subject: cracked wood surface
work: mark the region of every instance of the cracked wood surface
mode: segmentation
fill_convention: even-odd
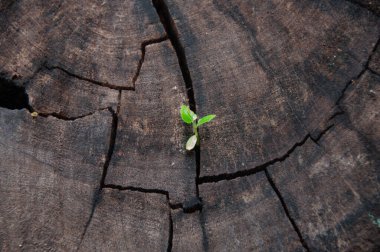
[[[69,122],[53,118],[33,118],[27,110],[13,111],[0,108],[0,150],[1,154],[0,163],[0,251],[46,251],[53,250],[69,251],[78,246],[81,234],[90,215],[93,198],[100,185],[99,182],[102,175],[103,165],[107,151],[110,132],[110,125],[112,118],[109,112],[101,112],[88,117]]]
[[[110,189],[104,189],[100,202],[96,208],[93,216],[79,248],[77,251],[164,251],[167,249],[169,236],[169,213],[170,209],[167,203],[167,199],[165,195],[151,193],[147,194],[140,192],[122,191]]]
[[[335,125],[317,144],[309,140],[286,160],[268,168],[273,180],[284,199],[288,204],[290,213],[294,218],[307,243],[312,251],[320,250],[325,251],[378,251],[380,247],[379,239],[380,235],[378,227],[373,224],[367,215],[371,214],[376,216],[380,216],[380,181],[379,177],[380,167],[380,109],[380,77],[366,72],[359,81],[351,86],[347,91],[341,105],[344,113],[335,119]]]
[[[78,79],[68,75],[64,72],[58,69],[49,70],[45,69],[38,72],[28,85],[26,90],[29,95],[29,100],[30,106],[39,113],[49,114],[54,113],[66,117],[76,117],[88,114],[100,109],[109,107],[116,110],[118,103],[118,98],[119,92],[116,90],[112,90],[106,87],[97,86],[87,81]]]
[[[295,142],[299,142],[307,133],[318,130],[315,126],[325,117],[330,117],[335,103],[346,83],[360,73],[378,39],[380,32],[380,23],[377,17],[358,7],[343,1],[308,1],[301,3],[297,1],[190,1],[170,0],[168,5],[176,22],[180,36],[186,51],[189,68],[192,75],[197,111],[201,114],[214,113],[218,115],[218,119],[203,128],[200,133],[203,139],[201,149],[201,177],[234,172],[251,168],[273,159],[285,153]]]
[[[173,251],[180,251],[271,251],[282,251],[284,243],[286,246],[286,251],[304,251],[300,240],[286,216],[278,199],[275,193],[268,182],[264,173],[259,173],[249,177],[239,178],[229,181],[222,181],[218,183],[204,184],[200,185],[200,195],[202,195],[203,205],[202,211],[191,214],[186,214],[177,211],[173,216]]]
[[[376,51],[374,53],[372,57],[372,59],[369,65],[370,70],[374,71],[377,75],[380,75],[380,46],[378,46]]]
[[[58,0],[50,1],[48,5],[44,0],[14,0],[4,4],[4,8],[0,8],[0,37],[0,65],[2,69],[2,73],[11,78],[26,80],[32,76],[44,63],[51,67],[60,67],[75,75],[92,80],[100,84],[109,85],[122,88],[133,87],[132,81],[138,66],[141,55],[141,42],[160,37],[164,34],[163,28],[150,0],[128,1],[117,0],[111,1],[78,1],[72,0],[68,1]]]
[[[123,92],[121,99],[121,105],[114,153],[109,167],[105,183],[107,184],[164,190],[169,192],[171,203],[176,204],[185,202],[196,196],[196,188],[195,181],[196,173],[195,156],[191,153],[186,153],[183,147],[187,136],[191,133],[179,119],[178,108],[187,101],[186,92],[181,73],[179,69],[177,59],[169,41],[153,44],[147,47],[145,59],[139,77],[136,82],[136,92]]]
[[[0,0],[0,152],[0,251],[15,251],[270,251],[376,251],[380,249],[380,233],[367,214],[380,217],[379,206],[380,129],[379,125],[380,21],[377,2],[364,0],[250,1],[117,0],[53,1],[48,4],[40,0]],[[194,152],[184,152],[184,145],[192,130],[180,121],[178,109],[181,103],[187,103],[201,115],[216,113],[218,118],[201,128],[201,147]],[[34,111],[40,113],[36,118],[29,114]]]

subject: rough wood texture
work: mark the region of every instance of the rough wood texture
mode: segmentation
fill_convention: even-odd
[[[0,108],[0,199],[0,251],[48,251],[52,250],[73,251],[79,244],[81,235],[90,216],[94,196],[99,187],[109,142],[112,117],[109,112],[97,113],[91,116],[72,121],[64,121],[52,117],[44,118],[33,118],[27,110],[13,111]]]
[[[53,70],[42,70],[33,78],[27,86],[26,90],[29,95],[29,102],[33,109],[40,113],[51,114],[56,114],[66,118],[77,117],[90,114],[97,110],[108,108],[112,108],[115,112],[118,102],[119,91],[96,85],[88,81],[83,80],[70,76],[66,73],[58,69]]]
[[[181,210],[175,210],[172,212],[173,224],[173,248],[172,246],[173,251],[181,251],[185,252],[189,251],[205,251],[203,243],[203,236],[202,225],[200,219],[201,216],[199,212],[191,213],[185,213]]]
[[[289,220],[287,219],[279,200],[267,180],[264,173],[260,173],[253,176],[241,178],[229,181],[225,181],[214,184],[205,184],[200,186],[200,191],[203,201],[203,208],[201,213],[191,214],[182,214],[178,213],[173,216],[173,251],[180,251],[284,251],[283,244],[286,244],[286,251],[303,251],[302,245]],[[199,234],[200,230],[204,233]]]
[[[380,101],[379,97],[380,89],[380,78],[366,72],[357,84],[351,86],[351,90],[347,90],[342,106],[346,114],[337,117],[334,127],[324,135],[317,144],[310,140],[292,153],[288,159],[269,168],[270,173],[289,208],[290,213],[293,217],[311,250],[334,251],[378,251],[380,247],[380,235],[379,228],[371,222],[369,215],[380,216],[380,181],[379,177],[380,161],[379,145],[380,139]]]
[[[168,4],[176,24],[185,49],[192,78],[197,108],[200,114],[214,113],[218,115],[218,120],[206,126],[201,132],[203,139],[201,148],[201,176],[209,176],[249,169],[267,162],[285,154],[294,144],[301,141],[308,133],[318,130],[316,126],[319,121],[332,115],[335,103],[347,83],[361,72],[379,36],[380,26],[378,18],[367,11],[341,0],[335,1],[194,1],[169,0]]]
[[[380,111],[380,21],[378,1],[356,0],[233,0],[113,0],[52,0],[2,0],[0,7],[0,251],[311,251],[380,251],[380,232],[368,214],[380,219]],[[216,113],[216,120],[201,127],[201,146],[192,152],[184,152],[184,146],[192,128],[181,122],[178,109],[181,103],[188,103],[201,115]],[[30,116],[33,111],[40,112],[36,118]]]
[[[186,103],[186,91],[175,53],[168,41],[148,46],[144,63],[137,81],[135,92],[126,92],[122,94],[120,116],[115,149],[106,179],[106,184],[111,184],[169,191],[171,203],[181,203],[189,200],[196,195],[196,187],[195,182],[196,170],[195,157],[193,153],[186,153],[184,147],[186,136],[190,136],[189,128],[180,121],[179,112],[180,105]]]
[[[367,149],[369,152],[374,151],[376,155],[380,155],[380,76],[372,73],[370,71],[366,71],[361,77],[361,78],[349,86],[341,103],[342,110],[346,113],[348,121],[345,125],[350,129],[355,130],[360,136],[361,140],[363,140],[366,145],[370,144]],[[376,157],[380,159],[380,156]],[[376,167],[380,169],[380,166]]]
[[[57,0],[51,1],[47,5],[45,0],[21,0],[4,2],[4,8],[0,8],[0,37],[0,62],[1,72],[9,78],[24,80],[29,78],[44,65],[52,67],[60,67],[75,75],[90,79],[101,84],[108,84],[117,87],[133,87],[133,78],[136,72],[141,55],[141,42],[161,37],[164,33],[162,26],[150,0],[128,1],[102,1],[90,0],[85,2],[72,0],[68,1]]]
[[[170,209],[165,195],[155,194],[148,194],[139,192],[121,191],[109,189],[105,189],[97,206],[80,247],[78,251],[166,251],[168,245],[170,220],[169,219],[169,213]]]
[[[376,73],[376,74],[380,75],[380,46],[378,46],[376,51],[374,53],[369,64],[370,69]]]
[[[358,5],[368,9],[369,10],[375,13],[380,16],[380,2],[377,0],[348,0],[351,1],[354,3],[358,4]]]

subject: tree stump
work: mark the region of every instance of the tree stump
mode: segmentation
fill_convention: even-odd
[[[0,251],[380,251],[380,5],[377,1],[355,0],[280,1],[140,0],[121,1],[93,0],[79,1],[4,0],[0,4]],[[194,151],[186,152],[184,146],[192,128],[180,121],[179,110],[180,104],[188,104],[198,115],[217,114],[216,119],[200,128],[200,144]]]

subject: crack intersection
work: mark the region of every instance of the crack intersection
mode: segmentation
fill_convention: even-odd
[[[190,109],[196,113],[196,104],[194,90],[191,76],[186,57],[185,50],[179,38],[178,31],[174,21],[171,15],[168,7],[164,0],[152,0],[153,5],[157,13],[169,39],[176,53],[178,61],[187,92],[187,96]],[[200,170],[201,146],[200,144],[194,149],[195,153],[196,167],[196,176],[195,180],[196,188],[196,195],[198,199],[198,203],[202,201],[199,197],[199,182]],[[195,209],[201,209],[202,205],[201,203],[195,204]]]
[[[133,90],[135,90],[135,85],[140,73],[143,63],[145,59],[146,49],[147,46],[154,44],[160,43],[169,39],[167,35],[164,36],[156,39],[147,40],[142,42],[140,50],[141,50],[141,57],[138,64],[135,75],[134,76],[132,80],[133,86]]]
[[[279,190],[275,184],[266,167],[264,170],[266,177],[268,181],[278,198],[285,213],[285,214],[289,220],[293,228],[297,234],[302,245],[305,249],[305,250],[309,252],[310,250],[307,244],[302,235],[300,230],[297,225],[294,219],[290,214],[286,203]]]

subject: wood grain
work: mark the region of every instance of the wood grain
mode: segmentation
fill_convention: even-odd
[[[189,69],[191,73],[198,113],[202,115],[213,113],[217,115],[217,120],[201,129],[201,176],[210,176],[250,169],[283,155],[296,143],[301,141],[308,133],[319,130],[318,122],[332,115],[335,103],[347,83],[361,72],[379,37],[380,25],[378,18],[366,10],[343,1],[252,1],[193,1],[169,0],[168,5],[179,31],[180,38],[186,51]]]
[[[99,188],[109,141],[112,117],[109,112],[103,112],[73,121],[65,121],[50,117],[46,118],[33,118],[26,110],[14,111],[0,108],[0,155],[0,251],[47,251],[51,250],[70,251],[75,249],[79,244],[81,235],[89,218],[93,202],[96,192]]]
[[[368,214],[380,216],[379,208],[380,190],[379,176],[380,158],[379,147],[380,131],[379,122],[380,114],[379,91],[380,78],[369,73],[365,73],[358,83],[353,84],[347,92],[342,104],[345,114],[338,116],[335,121],[335,126],[325,134],[317,144],[309,140],[300,148],[299,148],[285,161],[269,167],[270,173],[284,199],[288,204],[290,213],[294,218],[311,250],[336,251],[377,251],[380,247],[379,239],[380,235],[378,227],[373,223]]]
[[[168,245],[169,233],[169,213],[170,209],[165,195],[125,191],[121,191],[110,189],[105,189],[97,206],[80,247],[78,251],[166,251]]]
[[[98,1],[94,0],[84,1],[69,1],[55,0],[48,3],[42,0],[24,0],[10,2],[5,9],[1,9],[0,22],[0,49],[1,53],[0,62],[1,72],[10,78],[15,77],[21,81],[29,79],[43,65],[60,67],[73,74],[99,82],[119,87],[134,87],[132,82],[141,56],[141,45],[143,41],[154,39],[163,36],[164,32],[157,15],[150,0],[128,1]]]
[[[280,202],[266,178],[264,173],[259,173],[252,176],[239,178],[229,181],[224,181],[216,183],[205,184],[200,186],[200,193],[202,196],[203,206],[202,211],[193,213],[185,213],[177,210],[173,211],[173,251],[305,251],[299,239],[290,222],[287,218]],[[286,247],[282,246],[286,243]]]
[[[251,0],[130,0],[87,0],[81,1],[3,0],[0,6],[0,251],[380,251],[380,233],[370,216],[379,218],[380,116],[380,22],[378,1],[356,0],[271,0],[267,1]],[[184,146],[193,129],[181,121],[179,112],[180,104],[190,104],[200,116],[216,114],[216,119],[200,127],[201,145],[196,151],[186,152]]]
[[[196,187],[195,183],[196,171],[195,157],[193,152],[186,152],[184,148],[187,137],[191,136],[191,126],[186,125],[181,121],[179,113],[180,104],[187,104],[186,90],[174,51],[171,47],[170,42],[166,41],[161,43],[148,46],[143,66],[136,84],[136,92],[123,92],[121,102],[120,119],[114,153],[106,179],[106,184],[111,184],[161,190],[167,191],[170,195],[170,199],[173,204],[183,203],[196,196]]]
[[[112,108],[115,112],[117,109],[119,91],[96,85],[88,81],[82,80],[68,75],[64,72],[58,69],[50,70],[45,69],[37,73],[35,77],[28,83],[26,90],[29,96],[29,103],[36,112],[47,114],[52,114],[54,113],[66,118],[77,117],[89,114],[101,109]]]

